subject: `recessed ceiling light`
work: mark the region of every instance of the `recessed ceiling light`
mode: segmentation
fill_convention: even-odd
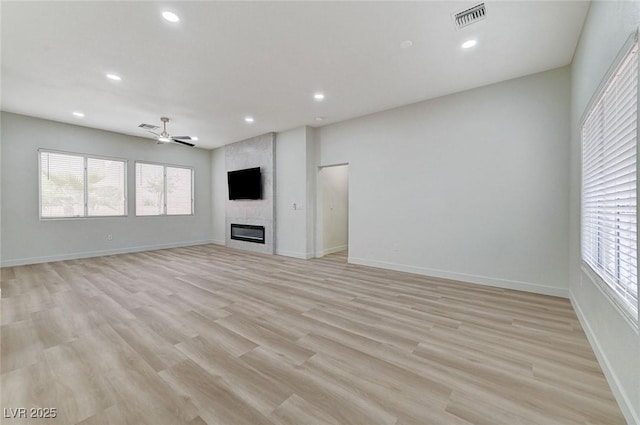
[[[406,49],[412,47],[413,43],[411,40],[406,40],[400,43],[400,47],[403,49]]]
[[[85,114],[82,112],[78,111],[75,111],[71,113],[76,117],[81,118],[85,117]]]
[[[325,96],[323,93],[318,92],[313,95],[313,96],[316,101],[320,101],[324,100]]]
[[[168,21],[174,23],[179,22],[180,18],[174,13],[169,11],[164,11],[162,14],[163,18]]]
[[[244,121],[247,123],[252,123],[254,122],[254,118],[250,116],[248,116],[244,118]]]
[[[106,76],[109,79],[115,81],[121,81],[122,79],[119,75],[111,73],[107,73]]]
[[[462,48],[467,49],[473,47],[477,44],[477,41],[473,39],[472,39],[464,42],[461,46]]]

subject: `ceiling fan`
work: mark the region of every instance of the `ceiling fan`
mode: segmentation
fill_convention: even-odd
[[[194,141],[198,139],[190,136],[172,136],[168,133],[166,128],[167,124],[170,120],[168,117],[162,117],[160,118],[163,123],[163,131],[160,133],[151,130],[154,130],[160,129],[160,127],[154,125],[146,124],[140,124],[138,127],[142,128],[155,135],[156,136],[157,144],[163,144],[172,142],[182,144],[187,146],[194,147],[195,145],[187,141]]]

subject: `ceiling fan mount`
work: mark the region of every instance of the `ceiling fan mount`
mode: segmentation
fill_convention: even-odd
[[[159,119],[163,122],[162,132],[158,133],[152,130],[156,130],[161,127],[153,125],[147,124],[140,124],[139,127],[144,129],[156,136],[157,144],[174,143],[185,145],[191,147],[196,146],[188,141],[194,141],[198,139],[190,136],[172,136],[167,130],[167,123],[171,120],[167,117],[162,117]]]
[[[161,143],[167,143],[171,141],[170,136],[166,130],[166,126],[169,121],[169,117],[162,117],[160,118],[163,123],[163,130],[159,137],[158,138],[158,142]]]

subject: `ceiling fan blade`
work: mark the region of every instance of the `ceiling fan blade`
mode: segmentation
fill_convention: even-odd
[[[159,129],[160,127],[153,125],[143,123],[138,126],[138,127],[146,130]]]
[[[192,147],[196,146],[195,145],[191,143],[179,140],[175,139],[177,138],[172,137],[172,140],[173,142],[185,145]]]
[[[192,140],[192,137],[190,136],[172,136],[173,139],[179,139],[188,140]]]

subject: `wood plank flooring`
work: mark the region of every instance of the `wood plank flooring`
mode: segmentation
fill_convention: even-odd
[[[248,253],[212,245],[59,262],[2,269],[1,402],[4,417],[10,408],[56,408],[56,419],[2,419],[4,424],[160,425],[201,424],[366,425],[617,425],[625,422],[571,306],[565,299],[429,278],[409,274],[346,264],[346,256],[340,253],[311,261]]]

